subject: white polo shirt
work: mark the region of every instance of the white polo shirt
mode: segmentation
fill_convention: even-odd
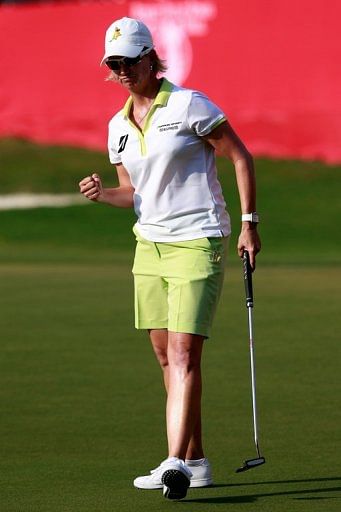
[[[230,235],[230,222],[220,184],[217,178],[214,149],[201,138],[206,135],[225,120],[224,113],[202,93],[173,85],[164,78],[159,92],[148,114],[143,131],[139,130],[128,118],[133,98],[128,99],[123,109],[112,118],[109,124],[108,148],[111,163],[116,164],[122,163],[129,174],[134,190],[134,206],[138,219],[135,227],[141,236],[150,241],[158,242],[190,240],[205,237],[217,237]]]

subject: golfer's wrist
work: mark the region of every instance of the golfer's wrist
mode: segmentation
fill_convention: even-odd
[[[249,221],[242,221],[242,231],[244,231],[253,230],[251,231],[257,230],[258,223],[254,223]]]
[[[98,199],[97,197],[97,202],[102,203],[109,203],[109,197],[106,191],[106,189],[102,189],[99,194]]]
[[[244,222],[250,222],[254,224],[255,224],[259,223],[260,219],[259,214],[255,211],[250,212],[252,213],[245,213],[243,212],[241,216],[241,221]]]

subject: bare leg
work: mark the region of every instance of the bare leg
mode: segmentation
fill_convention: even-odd
[[[187,450],[194,432],[194,428],[200,416],[201,404],[201,370],[200,366],[203,341],[204,337],[189,334],[169,332],[168,341],[168,354],[169,372],[167,410],[167,431],[169,450],[169,456],[174,456],[182,459],[186,458]]]
[[[149,333],[153,349],[157,359],[163,372],[163,378],[166,391],[168,394],[168,379],[169,371],[167,350],[168,350],[168,329],[154,329],[149,331]]]
[[[169,332],[165,330],[150,330],[150,336],[154,351],[162,369],[165,387],[168,394],[167,405],[167,427],[170,456],[177,456],[183,459],[198,459],[204,457],[201,428],[201,376],[200,365],[203,337],[189,334]],[[170,377],[171,375],[171,390],[169,395]]]

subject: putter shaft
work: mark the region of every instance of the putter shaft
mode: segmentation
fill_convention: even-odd
[[[253,468],[265,463],[265,458],[261,456],[258,439],[257,413],[256,390],[256,379],[254,351],[253,328],[253,298],[252,271],[248,251],[245,250],[243,256],[244,277],[244,281],[246,297],[246,305],[248,312],[249,341],[250,351],[251,382],[252,398],[253,419],[254,439],[258,457],[259,458],[245,460],[243,465],[235,471],[237,472],[242,472]]]
[[[253,330],[253,326],[252,307],[248,307],[248,316],[249,332],[250,354],[251,381],[252,399],[253,419],[254,435],[254,439],[258,456],[259,458],[261,457],[259,447],[258,437],[257,414],[256,388],[256,379],[254,359],[254,351]]]

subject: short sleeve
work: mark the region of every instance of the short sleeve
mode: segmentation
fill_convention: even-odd
[[[115,139],[114,134],[114,127],[113,120],[109,123],[108,134],[108,147],[109,159],[112,164],[117,164],[121,163],[121,158],[117,151],[117,150],[114,143]]]
[[[222,110],[209,100],[209,98],[202,93],[193,90],[190,103],[188,109],[188,123],[190,127],[197,135],[202,136],[206,135],[222,122],[226,120],[226,118]]]

